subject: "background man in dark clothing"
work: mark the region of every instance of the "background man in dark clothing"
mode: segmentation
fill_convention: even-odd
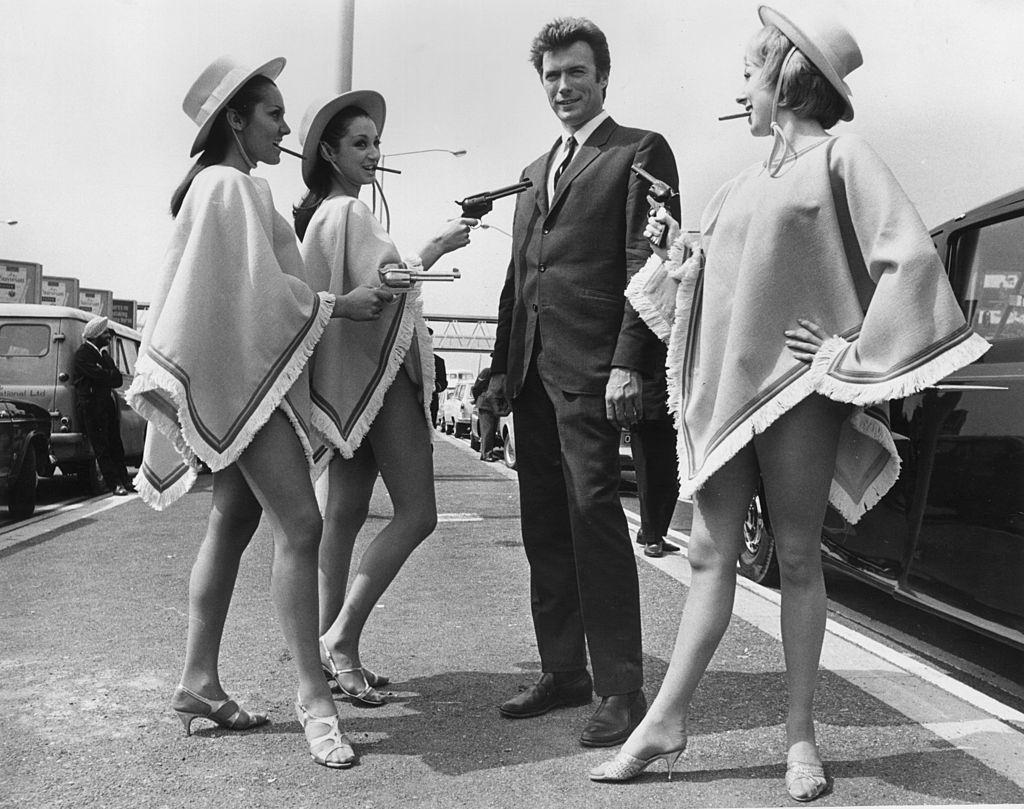
[[[125,495],[134,490],[128,479],[120,433],[118,406],[113,392],[123,384],[123,377],[107,350],[111,338],[108,317],[96,317],[87,323],[83,333],[85,340],[75,353],[72,382],[76,390],[76,408],[86,436],[90,442],[106,486],[114,495]]]

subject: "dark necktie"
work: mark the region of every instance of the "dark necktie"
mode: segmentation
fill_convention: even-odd
[[[554,177],[554,186],[557,187],[558,182],[571,161],[574,155],[576,144],[575,138],[571,136],[566,141],[566,145],[568,149],[566,156],[556,170]]]

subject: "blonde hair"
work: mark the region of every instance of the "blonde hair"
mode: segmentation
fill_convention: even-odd
[[[773,87],[781,81],[779,105],[785,107],[798,117],[817,121],[826,129],[835,125],[846,111],[846,102],[842,96],[798,48],[786,67],[785,76],[779,75],[786,56],[794,47],[790,39],[776,26],[770,24],[763,27],[755,36],[751,44],[751,51],[760,58],[761,78],[766,86]]]

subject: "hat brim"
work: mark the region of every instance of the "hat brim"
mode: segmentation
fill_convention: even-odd
[[[212,112],[200,128],[192,145],[190,156],[194,156],[205,148],[206,141],[219,114],[228,104],[241,87],[245,85],[249,80],[258,75],[262,75],[272,80],[276,79],[282,71],[287,61],[284,57],[277,57],[255,69],[238,81],[236,85],[224,99]]]
[[[794,22],[773,8],[762,5],[757,10],[762,23],[776,26],[812,63],[841,96],[846,109],[840,117],[842,121],[851,121],[854,116],[850,89],[818,47]]]
[[[326,126],[335,115],[346,107],[353,106],[363,109],[374,123],[379,136],[383,131],[386,115],[386,101],[379,92],[371,90],[357,90],[343,93],[323,102],[314,102],[319,108],[301,135],[300,145],[302,149],[302,176],[307,187],[312,187],[319,143]]]

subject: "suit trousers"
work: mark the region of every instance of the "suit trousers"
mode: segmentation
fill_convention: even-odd
[[[642,687],[643,678],[638,576],[626,522],[619,498],[618,429],[606,420],[603,396],[568,394],[540,377],[535,356],[513,406],[516,436],[523,541],[531,571],[531,604],[542,670],[549,673],[585,669],[588,647],[596,693],[601,696],[629,693]]]
[[[649,543],[664,539],[672,520],[679,492],[678,467],[676,451],[676,432],[671,418],[665,413],[663,417],[639,422],[631,426],[631,447],[636,473],[642,536]]]

